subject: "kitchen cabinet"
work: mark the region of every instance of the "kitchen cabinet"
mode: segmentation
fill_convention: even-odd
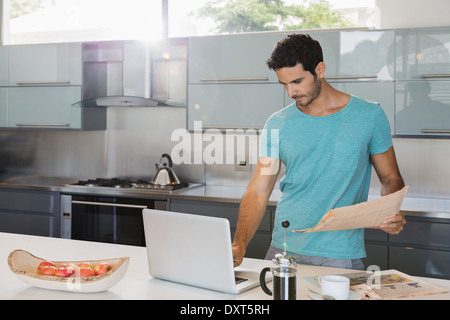
[[[268,34],[229,35],[221,36],[196,37],[190,38],[188,44],[188,107],[187,126],[188,130],[194,130],[193,121],[202,121],[203,128],[239,128],[262,127],[270,114],[284,107],[283,89],[279,84],[275,73],[267,67],[266,61],[270,56],[276,42],[283,38],[285,34],[280,33]]]
[[[0,191],[0,232],[6,232],[33,235],[55,237],[59,237],[59,209],[60,203],[59,196],[59,192],[4,189]]]
[[[396,79],[401,80],[440,79],[444,80],[446,79],[450,80],[450,27],[432,27],[430,28],[421,28],[395,29],[396,53],[396,62],[395,67]]]
[[[106,112],[104,108],[83,108],[78,105],[74,106],[70,105],[75,102],[80,101],[82,93],[82,86],[77,86],[33,87],[8,87],[8,122],[7,126],[10,128],[41,128],[87,130],[101,130],[106,128]]]
[[[413,135],[428,136],[445,135],[450,136],[450,81],[428,80],[421,80],[419,81],[399,81],[396,85],[395,99],[396,113],[396,134],[401,135]]]
[[[191,201],[171,199],[170,204],[170,211],[180,212],[194,214],[224,218],[228,219],[230,223],[231,233],[231,239],[233,239],[235,227],[236,227],[238,216],[239,204],[221,203],[215,202]],[[248,245],[245,257],[264,259],[271,242],[271,234],[273,227],[273,222],[275,211],[273,207],[268,207],[259,227],[256,233]]]
[[[389,264],[388,263],[388,235],[383,231],[375,229],[368,229],[370,228],[364,230],[365,242],[366,258],[363,259],[363,262],[366,269],[372,265],[379,266],[380,270],[384,270],[388,269]]]
[[[284,90],[282,86],[278,84],[213,84],[197,85],[193,84],[188,86],[188,130],[194,129],[194,121],[202,121],[202,128],[262,128],[271,114],[284,107]]]
[[[6,115],[0,122],[0,127],[7,128],[21,128],[95,130],[106,130],[106,110],[99,108],[84,109],[77,105],[71,105],[83,99],[82,62],[81,43],[63,43],[57,44],[21,45],[8,47],[8,81],[4,91],[0,92],[0,115]]]
[[[450,103],[449,99],[450,79],[450,27],[434,27],[430,28],[396,29],[396,61],[395,68],[397,83],[395,99],[396,99],[396,134],[400,136],[415,136],[428,137],[439,136],[450,137],[450,127],[448,119],[450,119]]]
[[[62,85],[82,85],[82,66],[81,43],[69,43],[65,44],[46,44],[9,46],[9,86],[43,85],[47,86]]]
[[[8,84],[8,67],[9,69],[8,63],[9,47],[7,46],[0,46],[0,86],[7,86]]]
[[[189,39],[188,48],[188,80],[190,84],[197,83],[197,84],[214,83],[227,83],[231,82],[244,83],[254,83],[279,82],[273,70],[268,69],[265,61],[269,58],[276,42],[283,38],[285,34],[281,33],[252,34],[227,35],[200,37],[193,37]]]
[[[7,102],[8,92],[7,88],[0,88],[0,127],[6,127],[7,125],[7,117],[8,113],[7,106],[8,100]]]
[[[386,81],[394,79],[393,69],[394,59],[394,34],[393,30],[350,30],[348,31],[318,31],[309,33],[313,39],[317,40],[321,44],[326,68],[326,78],[331,81],[346,81],[350,80],[365,81],[371,80]]]
[[[447,236],[450,232],[450,220],[442,218],[431,218],[407,215],[406,218],[407,222],[404,227],[403,231],[397,235],[389,235],[389,268],[397,269],[412,275],[421,276],[450,279],[450,238]]]

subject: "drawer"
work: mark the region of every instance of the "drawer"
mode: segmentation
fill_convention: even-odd
[[[25,191],[8,191],[2,190],[0,193],[0,211],[10,210],[19,211],[27,211],[33,213],[59,213],[59,193],[55,192],[47,192]]]
[[[448,250],[450,251],[450,223],[440,223],[423,221],[409,221],[407,216],[407,221],[402,232],[397,235],[389,235],[389,244],[402,244],[414,246],[420,246],[430,248],[438,248]]]
[[[450,279],[450,252],[445,251],[421,249],[420,248],[389,246],[389,268],[398,270],[407,274],[414,276],[434,277],[437,278]]]

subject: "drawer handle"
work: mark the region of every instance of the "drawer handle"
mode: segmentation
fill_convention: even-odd
[[[218,78],[216,79],[202,79],[199,81],[206,82],[232,82],[237,81],[235,82],[244,81],[267,81],[270,79],[268,78]]]
[[[359,79],[375,79],[379,76],[375,75],[356,75],[352,76],[332,76],[326,77],[326,79],[335,80],[340,80]]]
[[[67,123],[60,123],[62,124],[55,123],[55,124],[37,123],[17,123],[16,126],[21,127],[68,127],[71,125]]]
[[[422,73],[421,78],[450,78],[450,74],[423,74]]]
[[[103,206],[118,207],[131,208],[144,209],[149,208],[145,205],[134,205],[128,204],[110,203],[98,202],[86,201],[72,200],[72,203],[75,204],[83,204],[90,205]]]
[[[31,81],[23,81],[21,82],[16,82],[16,85],[66,85],[70,84],[70,81],[39,81],[35,82]]]
[[[421,129],[421,132],[424,133],[450,133],[450,129]]]

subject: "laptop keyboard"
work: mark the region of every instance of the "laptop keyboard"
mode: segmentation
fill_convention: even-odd
[[[240,277],[235,276],[235,283],[236,285],[241,283],[247,281],[248,279]]]

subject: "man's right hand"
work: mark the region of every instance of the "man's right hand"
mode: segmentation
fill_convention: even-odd
[[[241,248],[237,245],[233,244],[232,247],[233,259],[234,267],[235,267],[239,266],[242,262],[244,257],[245,251],[241,250]]]

